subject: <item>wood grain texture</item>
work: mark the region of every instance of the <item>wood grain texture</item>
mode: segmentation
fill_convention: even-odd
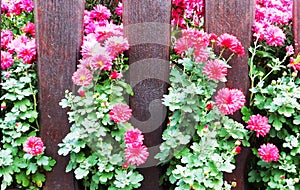
[[[57,162],[52,172],[46,174],[47,179],[43,190],[71,190],[75,189],[73,174],[71,173],[65,174],[65,168],[70,158],[57,155],[58,147],[58,143],[62,142],[62,138],[69,132],[70,125],[67,118],[66,110],[61,108],[59,105],[60,100],[64,97],[65,89],[74,89],[71,79],[71,77],[76,68],[76,64],[79,57],[79,52],[82,39],[83,24],[83,15],[85,0],[35,0],[35,18],[37,38],[37,52],[39,87],[39,92],[38,101],[40,117],[41,135],[46,147],[46,154],[54,158]]]
[[[225,85],[230,88],[236,88],[242,90],[246,96],[249,101],[249,91],[250,81],[248,75],[248,71],[249,71],[247,62],[249,56],[247,51],[252,42],[252,33],[251,31],[254,20],[255,0],[226,0],[228,1],[220,0],[206,0],[205,5],[205,27],[207,32],[211,33],[215,33],[219,35],[223,33],[227,33],[235,35],[241,42],[245,50],[245,55],[240,57],[235,56],[229,63],[232,67],[228,72],[228,81]],[[225,173],[225,179],[229,181],[229,182],[233,181],[237,182],[236,190],[242,190],[247,189],[247,179],[245,171],[247,162],[247,158],[251,151],[245,149],[236,157],[237,161],[236,168],[232,174]],[[233,116],[233,118],[239,121],[242,121],[240,112],[236,112]]]
[[[123,1],[123,12],[124,32],[129,41],[130,49],[128,52],[130,68],[127,78],[128,82],[133,85],[135,95],[129,99],[130,105],[133,110],[133,115],[134,119],[131,121],[135,127],[139,128],[144,132],[145,138],[144,142],[150,149],[150,158],[147,160],[152,160],[155,153],[154,149],[158,150],[157,148],[162,141],[162,133],[166,123],[165,117],[161,117],[162,121],[157,126],[157,123],[152,125],[146,124],[152,128],[150,130],[149,127],[145,130],[143,123],[151,121],[153,115],[166,115],[160,101],[163,95],[167,93],[169,70],[170,36],[171,2],[171,0],[145,0],[141,1],[131,0]],[[159,185],[160,177],[163,173],[163,169],[148,162],[138,170],[145,176],[140,189],[147,190],[153,190],[164,189]],[[153,60],[157,60],[152,64],[146,64]],[[151,110],[151,104],[157,106]]]
[[[300,53],[300,0],[294,0],[293,3],[293,28],[294,44],[295,54],[298,55],[296,54]]]

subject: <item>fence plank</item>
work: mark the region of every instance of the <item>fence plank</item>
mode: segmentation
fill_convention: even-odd
[[[293,3],[293,30],[294,42],[295,54],[298,55],[296,54],[300,53],[300,0],[294,0]]]
[[[255,4],[255,0],[247,0],[243,1],[239,0],[213,0],[215,1],[206,0],[205,5],[205,25],[206,31],[219,35],[225,32],[237,36],[237,38],[241,40],[243,46],[244,46],[246,55],[241,57],[234,57],[230,62],[232,69],[229,70],[228,75],[228,81],[226,84],[227,87],[232,88],[237,88],[243,91],[248,99],[249,95],[249,91],[248,91],[250,82],[248,75],[248,70],[249,72],[247,61],[249,56],[247,52],[248,47],[251,45],[252,39],[252,34],[251,29],[253,24],[254,18]],[[246,185],[247,179],[245,175],[245,170],[247,162],[247,156],[251,152],[247,149],[243,149],[240,155],[237,156],[236,168],[232,174],[225,174],[225,178],[229,181],[236,181],[237,185],[235,189],[241,190],[242,189],[246,189]],[[241,113],[235,113],[233,117],[237,120],[241,122]]]
[[[46,147],[46,154],[54,158],[57,162],[52,172],[46,174],[47,179],[43,190],[71,190],[75,189],[73,173],[65,174],[65,168],[68,162],[69,158],[57,155],[58,145],[69,130],[69,125],[66,111],[62,109],[59,105],[60,100],[64,97],[65,90],[73,88],[71,77],[76,68],[76,63],[79,57],[79,50],[81,42],[83,29],[82,25],[85,0],[35,0],[35,19],[37,35],[38,68],[39,88],[39,99],[38,99],[40,114],[41,135]]]
[[[163,173],[162,168],[156,167],[156,160],[152,157],[158,152],[158,148],[162,140],[161,138],[163,129],[166,124],[166,109],[162,106],[161,101],[162,96],[167,93],[169,67],[170,39],[170,24],[171,0],[145,0],[141,1],[131,0],[125,0],[123,5],[124,9],[123,15],[124,27],[124,32],[129,41],[130,47],[128,54],[129,58],[130,70],[127,78],[133,87],[135,94],[130,100],[130,104],[133,111],[133,115],[132,124],[142,130],[145,136],[145,143],[149,148],[150,155],[146,164],[142,165],[139,171],[143,174],[144,178],[141,189],[147,189],[152,190],[163,189],[159,185],[160,177]]]

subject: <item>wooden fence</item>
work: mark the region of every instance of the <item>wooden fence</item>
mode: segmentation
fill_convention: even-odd
[[[67,118],[66,110],[60,108],[59,101],[63,98],[65,90],[73,87],[71,77],[76,68],[83,31],[82,21],[85,0],[35,0],[35,18],[37,38],[39,86],[39,103],[41,134],[47,148],[46,154],[56,159],[57,163],[52,172],[47,173],[47,179],[44,190],[70,190],[79,189],[72,173],[64,173],[69,158],[57,155],[58,145],[64,136],[68,133],[70,125]],[[124,14],[123,14],[125,34],[132,45],[128,53],[131,64],[147,59],[157,59],[162,60],[160,66],[150,66],[142,72],[132,73],[138,76],[150,75],[156,76],[157,71],[163,72],[168,77],[168,67],[165,63],[169,60],[170,45],[165,43],[170,41],[170,27],[163,27],[157,32],[150,32],[143,27],[134,33],[130,27],[135,24],[152,23],[159,23],[163,26],[170,24],[171,0],[124,0]],[[208,32],[214,32],[218,34],[225,32],[232,33],[239,38],[246,49],[252,44],[251,29],[254,19],[255,0],[216,0],[212,1],[206,0],[205,5],[205,27]],[[145,109],[153,99],[161,98],[163,94],[167,93],[167,83],[153,79],[145,80],[134,87],[135,96],[129,100],[134,113],[134,117],[140,120],[147,120],[149,112]],[[239,62],[243,64],[235,64],[229,73],[227,86],[242,89],[247,95],[249,86],[248,69],[247,63],[248,55],[232,60],[234,62]],[[145,179],[140,189],[158,190],[164,188],[159,186],[159,178],[163,171],[158,166],[140,169]],[[237,181],[237,190],[247,189],[245,173],[246,159],[247,152],[243,153],[237,156],[237,169],[231,174],[225,176],[227,180]],[[294,23],[293,27],[295,51],[300,52],[300,0],[294,0]],[[162,142],[161,135],[166,122],[163,122],[155,131],[145,134],[145,144],[150,147],[157,145]],[[161,39],[164,43],[152,43],[148,41],[135,41],[139,39]],[[236,113],[235,119],[240,120],[242,115]]]

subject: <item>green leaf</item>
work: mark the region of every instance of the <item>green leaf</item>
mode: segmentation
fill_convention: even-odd
[[[38,168],[36,163],[29,163],[26,171],[26,175],[29,175],[30,173],[34,174],[37,170]]]
[[[46,166],[47,165],[49,164],[49,158],[46,156],[41,156],[41,157],[37,159],[37,165],[41,166],[42,165]]]
[[[38,187],[42,187],[43,186],[43,182],[47,181],[46,180],[45,175],[41,173],[37,173],[33,175],[32,176],[32,180]]]
[[[89,172],[89,170],[88,169],[84,169],[80,167],[76,169],[75,168],[74,174],[75,172],[75,178],[78,179],[82,179],[82,178],[87,176]]]
[[[16,179],[18,184],[20,184],[24,187],[28,187],[30,183],[29,178],[30,177],[23,172],[22,172],[18,174],[16,174]]]

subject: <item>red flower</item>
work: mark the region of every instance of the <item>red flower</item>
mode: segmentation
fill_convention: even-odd
[[[241,56],[244,55],[244,50],[243,46],[242,46],[240,41],[234,36],[226,33],[225,33],[221,35],[217,38],[217,44],[218,46],[227,48],[231,50],[232,52],[237,54]]]
[[[258,153],[261,158],[266,162],[277,161],[279,160],[279,152],[278,148],[274,145],[269,143],[268,142],[266,146],[266,144],[261,145],[259,149],[258,148]]]
[[[36,156],[40,154],[44,151],[44,146],[43,142],[40,137],[30,136],[32,137],[29,137],[26,141],[23,146],[23,149],[26,153]]]
[[[242,149],[240,146],[236,146],[235,148],[235,152],[236,154],[240,154],[240,153]]]
[[[122,73],[118,73],[117,71],[113,71],[112,73],[111,71],[110,78],[113,79],[119,79],[123,77]]]
[[[110,119],[116,123],[126,122],[130,119],[132,115],[132,111],[129,107],[128,105],[122,104],[118,104],[114,106],[109,113],[110,117]]]
[[[212,103],[208,103],[206,106],[207,111],[208,110],[212,110],[214,105]]]
[[[258,114],[256,115],[252,115],[248,121],[247,124],[248,124],[247,128],[256,132],[256,135],[258,138],[260,134],[263,137],[269,132],[271,127],[268,123],[268,118]]]

